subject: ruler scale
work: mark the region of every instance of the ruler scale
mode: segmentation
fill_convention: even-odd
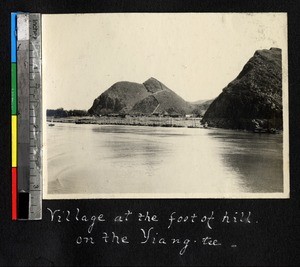
[[[18,99],[18,130],[17,134],[18,144],[18,153],[17,157],[18,167],[17,165],[18,173],[18,219],[28,219],[29,201],[29,183],[28,178],[30,174],[30,163],[28,155],[29,153],[29,103],[29,31],[29,14],[19,14],[17,17],[17,83],[18,93],[17,91]]]
[[[11,184],[15,187],[17,183],[17,212],[13,208],[14,220],[17,214],[17,219],[26,220],[37,220],[42,218],[42,107],[41,103],[42,99],[41,74],[41,14],[20,13],[16,15],[17,33],[16,53],[17,69],[17,112],[16,116],[17,126],[17,163],[16,170],[17,182]]]
[[[36,98],[34,102],[30,101],[30,113],[29,117],[30,121],[30,150],[32,154],[29,153],[30,165],[29,190],[30,190],[30,204],[29,219],[33,220],[42,218],[42,123],[42,105],[41,68],[41,18],[40,14],[30,14],[29,29],[30,39],[29,46],[30,50],[29,69],[30,76],[29,91],[31,97]]]

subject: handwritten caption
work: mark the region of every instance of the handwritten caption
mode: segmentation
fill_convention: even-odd
[[[83,234],[77,235],[74,239],[74,244],[81,246],[95,245],[100,243],[105,244],[126,245],[133,244],[138,245],[173,246],[177,248],[179,255],[183,256],[191,245],[197,245],[215,248],[228,245],[232,248],[236,248],[239,244],[224,242],[217,237],[215,229],[237,225],[242,225],[249,227],[259,222],[254,217],[251,211],[219,212],[211,211],[205,214],[196,213],[184,214],[174,211],[162,216],[147,211],[141,212],[136,212],[131,210],[127,210],[117,215],[110,215],[101,213],[88,215],[83,211],[78,208],[71,210],[64,210],[47,208],[50,222],[57,223],[82,223],[84,228]],[[188,237],[183,237],[178,234],[183,229],[191,229],[194,225],[198,231],[200,225],[202,228],[201,235],[192,231],[186,231],[189,233],[195,233]],[[124,227],[129,229],[133,227],[138,228],[128,234],[124,234]],[[122,225],[122,231],[118,232],[115,226]],[[107,230],[113,225],[114,231]]]

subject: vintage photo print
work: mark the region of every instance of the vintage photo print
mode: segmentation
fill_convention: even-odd
[[[111,13],[107,14],[59,14],[42,16],[42,68],[44,120],[43,147],[44,199],[112,198],[289,198],[288,102],[287,27],[287,13]]]

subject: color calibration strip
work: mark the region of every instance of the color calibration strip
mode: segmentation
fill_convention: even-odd
[[[18,13],[11,13],[11,44],[12,52],[11,56],[12,66],[12,165],[12,220],[34,220],[41,219],[42,215],[42,168],[41,159],[42,135],[41,78],[41,23],[40,14]]]
[[[18,200],[17,196],[18,192],[17,177],[17,45],[16,47],[17,39],[16,33],[17,29],[16,27],[17,21],[17,13],[12,13],[11,16],[11,121],[12,155],[12,220],[17,220],[18,216],[17,210],[19,209],[17,204]]]

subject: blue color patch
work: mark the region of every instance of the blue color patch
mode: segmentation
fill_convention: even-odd
[[[17,38],[16,34],[17,20],[17,14],[19,13],[13,12],[15,13],[11,13],[11,61],[12,63],[16,63],[17,59]]]

